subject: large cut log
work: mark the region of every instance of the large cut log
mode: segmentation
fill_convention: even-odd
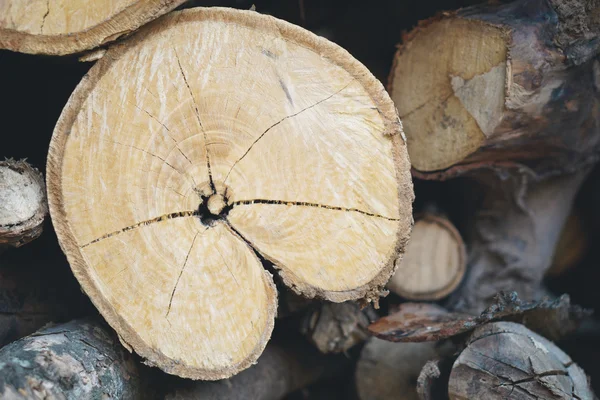
[[[97,0],[93,1],[77,0],[6,0],[0,2],[0,48],[24,53],[58,55],[70,54],[92,49],[112,41],[135,30],[141,26],[182,4],[186,0]]]
[[[321,354],[301,337],[293,336],[294,341],[274,342],[269,343],[255,365],[235,376],[228,379],[215,382],[199,382],[183,381],[173,382],[164,399],[169,400],[192,400],[196,399],[209,400],[242,400],[246,399],[261,400],[278,400],[283,398],[288,394],[323,379],[338,376],[347,371],[351,363],[349,358],[343,355],[332,355],[326,356]]]
[[[487,193],[468,230],[469,270],[460,291],[451,298],[450,307],[475,313],[480,312],[499,290],[517,290],[523,299],[532,300],[543,294],[540,282],[551,262],[559,234],[571,208],[574,197],[589,169],[600,153],[600,65],[598,61],[598,4],[582,0],[520,0],[509,4],[483,4],[444,14],[423,23],[406,37],[396,56],[390,82],[390,90],[404,124],[414,175],[426,179],[445,179],[461,175],[478,178],[484,183]]]
[[[46,328],[0,349],[0,400],[39,399],[125,399],[133,399],[148,398],[152,391],[147,391],[149,385],[143,385],[142,375],[132,357],[119,343],[115,334],[103,325],[88,318]]]
[[[261,258],[270,261],[286,286],[305,296],[340,302],[348,300],[377,301],[393,271],[395,257],[402,252],[411,228],[413,194],[407,154],[395,108],[381,84],[343,49],[300,28],[255,12],[213,8],[199,8],[173,13],[145,27],[129,39],[110,48],[79,85],[63,111],[52,138],[47,166],[50,209],[57,234],[76,277],[101,313],[125,343],[149,362],[169,373],[197,379],[225,379],[251,365],[261,353],[272,331],[277,300],[272,275],[262,267]]]
[[[42,233],[44,219],[48,212],[44,179],[41,173],[24,161],[5,160],[0,162],[0,252],[7,247],[18,247],[35,239]]]

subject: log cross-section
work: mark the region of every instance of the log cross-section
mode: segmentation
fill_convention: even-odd
[[[406,243],[411,227],[413,194],[406,148],[395,108],[381,84],[345,50],[296,26],[254,12],[200,8],[171,14],[147,26],[126,41],[112,47],[90,71],[73,94],[55,129],[48,158],[48,188],[51,213],[60,241],[76,276],[98,309],[125,342],[150,363],[170,373],[197,379],[218,379],[230,376],[254,363],[271,335],[276,307],[276,291],[271,274],[262,267],[261,258],[272,263],[286,285],[305,297],[318,297],[337,302],[355,299],[376,301],[394,268],[393,262]]]
[[[72,54],[92,49],[113,41],[131,32],[185,2],[187,0],[96,0],[92,1],[82,0],[0,0],[0,48],[24,53],[58,55]]]

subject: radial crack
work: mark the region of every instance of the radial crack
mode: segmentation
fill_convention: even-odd
[[[209,183],[213,193],[216,193],[216,189],[214,183],[212,175],[211,167],[210,156],[208,149],[208,141],[207,136],[202,124],[198,107],[194,96],[184,71],[181,64],[180,59],[177,52],[173,46],[173,49],[177,62],[180,71],[183,79],[188,90],[193,103],[196,117],[203,134],[205,145],[205,155],[209,178]]]
[[[195,243],[197,237],[198,237],[199,233],[196,233],[196,234],[193,239],[189,250],[187,254],[183,265],[180,271],[179,275],[172,291],[169,303],[167,312],[164,318],[168,318],[171,308],[173,299],[179,283],[181,277],[184,271],[188,261],[189,255],[190,255]]]
[[[137,223],[115,231],[111,232],[89,242],[80,246],[80,248],[84,248],[92,244],[96,243],[100,241],[142,226],[149,225],[153,223],[160,222],[169,219],[181,218],[185,217],[198,216],[200,212],[196,211],[185,211],[172,213],[163,215],[158,217],[143,221]]]
[[[240,161],[249,153],[256,143],[260,140],[271,130],[286,120],[294,117],[310,109],[315,107],[324,102],[330,99],[344,90],[354,82],[353,80],[332,94],[321,100],[293,114],[287,116],[281,119],[273,124],[264,131],[249,147],[246,151],[233,165],[227,174],[223,182],[225,183],[233,170]]]
[[[46,19],[50,12],[50,0],[47,0],[46,3],[46,7],[47,9],[45,14],[43,15],[40,29],[40,33],[43,34],[44,27],[46,20]]]
[[[231,204],[231,208],[240,205],[263,204],[296,206],[312,207],[325,209],[339,211],[351,212],[355,212],[369,216],[380,218],[392,221],[399,221],[399,219],[393,218],[378,214],[369,212],[362,210],[354,208],[350,208],[335,206],[321,204],[317,203],[307,202],[293,201],[279,200],[257,199],[251,200],[242,200],[236,201]]]

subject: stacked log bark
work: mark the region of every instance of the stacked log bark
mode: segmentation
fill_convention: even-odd
[[[600,155],[600,4],[585,0],[515,0],[441,12],[404,34],[394,57],[386,90],[378,80],[390,29],[360,30],[339,16],[367,19],[385,9],[403,14],[409,26],[419,20],[405,4],[356,8],[357,2],[324,1],[324,8],[307,1],[275,5],[269,10],[335,40],[356,42],[356,54],[375,59],[368,69],[341,47],[300,27],[260,13],[247,1],[219,2],[246,9],[203,8],[201,1],[103,1],[84,6],[71,1],[0,2],[0,49],[42,55],[76,55],[78,60],[94,63],[70,97],[54,127],[44,175],[26,161],[0,160],[0,400],[39,398],[92,399],[335,399],[595,399],[591,383],[583,368],[554,343],[596,329],[588,311],[550,292],[543,279],[568,275],[593,255],[590,212],[574,201]],[[44,238],[63,250],[67,259],[33,267],[22,261],[28,249],[33,253],[44,228]],[[83,293],[73,295],[55,268],[68,265]],[[363,31],[366,39],[385,34],[385,42],[366,46],[355,37]],[[447,7],[432,4],[430,15]]]

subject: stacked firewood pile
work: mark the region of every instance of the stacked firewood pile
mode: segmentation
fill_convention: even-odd
[[[599,379],[600,327],[592,312],[600,306],[595,269],[600,256],[592,241],[600,226],[597,211],[600,145],[600,3],[588,0],[518,0],[511,2],[435,1],[416,4],[387,0],[370,4],[357,0],[209,1],[161,0],[85,1],[0,0],[0,37],[4,133],[0,164],[0,399],[422,399],[594,399]]]

